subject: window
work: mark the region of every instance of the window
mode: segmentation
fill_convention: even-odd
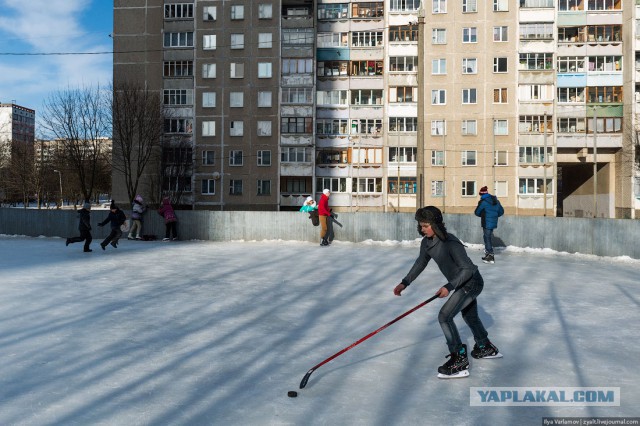
[[[271,151],[269,150],[258,150],[257,153],[257,165],[260,166],[271,166]]]
[[[193,61],[164,61],[163,72],[163,77],[193,77]]]
[[[417,194],[417,179],[414,177],[388,177],[388,194]]]
[[[584,133],[586,130],[586,118],[582,117],[574,118],[568,118],[558,118],[557,125],[557,131],[561,133]]]
[[[462,73],[465,74],[477,74],[477,59],[475,58],[463,58],[462,63],[462,68],[463,66]]]
[[[318,106],[329,105],[349,105],[348,96],[349,90],[331,90],[329,91],[320,91],[316,92],[317,104]]]
[[[309,87],[281,87],[282,99],[282,104],[309,104],[313,103],[313,89]],[[347,105],[347,98],[345,90],[344,100],[344,104]],[[317,103],[320,105],[320,102]]]
[[[435,14],[446,13],[447,11],[447,1],[445,0],[432,0],[432,13]]]
[[[441,197],[445,196],[445,181],[431,181],[431,196],[436,197]]]
[[[193,4],[187,3],[179,3],[175,4],[165,4],[164,11],[164,19],[189,19],[193,18],[193,12],[194,8]]]
[[[408,56],[406,57],[389,57],[390,65],[390,71],[397,72],[413,72],[417,71],[418,67],[418,56]]]
[[[498,119],[494,120],[494,135],[508,135],[508,120],[501,119]]]
[[[504,11],[508,11],[508,0],[493,0],[493,11],[500,12]]]
[[[272,48],[272,33],[259,33],[258,36],[258,48],[261,49],[268,48]]]
[[[203,195],[215,195],[215,180],[213,179],[204,179],[202,180],[201,193]]]
[[[544,178],[519,178],[519,195],[531,195],[544,194]],[[553,194],[553,179],[549,178],[546,181],[546,194]]]
[[[320,165],[335,164],[347,164],[349,159],[349,154],[350,150],[344,149],[335,149],[325,149],[317,150],[316,155],[316,164]]]
[[[465,13],[473,13],[477,12],[477,0],[462,0],[462,12]]]
[[[271,195],[271,181],[269,180],[264,180],[260,179],[258,180],[257,181],[257,195],[260,196],[266,196]]]
[[[272,4],[265,4],[263,3],[258,5],[258,19],[271,19],[273,16],[273,11]]]
[[[417,92],[418,88],[413,86],[402,86],[398,87],[390,87],[390,103],[413,103],[417,102]]]
[[[230,78],[244,78],[244,63],[231,63],[230,66]]]
[[[351,46],[356,47],[373,47],[382,46],[384,39],[384,35],[382,31],[363,31],[359,32],[352,32],[351,39]]]
[[[272,105],[272,92],[270,91],[259,91],[258,94],[258,107],[262,108],[267,107],[271,107]]]
[[[242,166],[243,164],[243,151],[239,150],[232,150],[230,151],[229,152],[229,166]]]
[[[205,108],[209,108],[216,107],[216,92],[203,92],[202,97],[202,106]]]
[[[547,158],[545,162],[545,150],[543,146],[519,146],[519,164],[543,164],[548,163],[553,161],[553,147],[547,147]]]
[[[353,19],[360,18],[381,18],[384,14],[384,3],[381,1],[374,2],[351,3],[351,16]]]
[[[431,90],[431,104],[434,105],[442,105],[446,104],[446,90],[442,89]]]
[[[208,63],[210,64],[203,64],[203,78],[216,78],[216,64],[212,64]]]
[[[382,192],[382,178],[354,178],[352,181],[352,192],[357,193],[378,193]]]
[[[477,43],[477,28],[475,27],[466,27],[468,28],[463,28],[463,33],[462,42],[465,43]]]
[[[164,89],[163,92],[163,104],[168,106],[183,105],[193,105],[193,90],[183,89]]]
[[[177,118],[173,119],[164,119],[164,129],[165,133],[181,133],[192,134],[192,126],[193,122],[191,119],[183,118]]]
[[[402,26],[389,26],[389,41],[393,41],[397,42],[402,41],[418,41],[418,30],[417,26],[411,25],[406,25]]]
[[[231,121],[230,124],[230,136],[243,136],[243,121]]]
[[[317,34],[317,47],[320,48],[344,47],[348,47],[348,32],[336,33],[325,32]]]
[[[309,74],[313,72],[313,60],[311,59],[297,58],[299,59],[291,58],[283,58],[282,61],[282,71],[281,71],[283,75],[298,74]],[[346,73],[346,67],[345,69],[345,75]]]
[[[281,133],[313,133],[313,119],[310,117],[281,117]],[[345,121],[345,134],[346,132],[346,119]]]
[[[229,107],[234,108],[238,108],[243,107],[243,102],[244,96],[243,92],[230,92],[229,95],[229,103],[230,101]]]
[[[382,148],[354,148],[352,151],[352,163],[365,164],[381,164],[383,152]]]
[[[316,133],[319,135],[347,135],[349,131],[348,123],[348,119],[316,119]],[[309,126],[312,122],[312,119],[309,119]]]
[[[418,160],[416,158],[417,152],[417,147],[389,147],[389,162],[398,163],[414,163]]]
[[[390,10],[399,12],[406,11],[417,11],[420,5],[422,0],[390,0]]]
[[[303,194],[312,192],[311,178],[304,178],[289,177],[283,176],[280,180],[280,185],[281,193]]]
[[[348,61],[317,61],[317,76],[337,76],[341,75],[345,76],[348,75],[349,63]]]
[[[356,134],[377,135],[382,133],[382,119],[374,119],[372,118],[366,119],[353,119],[351,125],[351,134]]]
[[[553,39],[553,31],[554,23],[520,23],[520,40],[544,40]]]
[[[622,57],[618,56],[589,56],[588,59],[589,72],[598,71],[622,71]]]
[[[431,151],[431,165],[434,166],[445,166],[445,151],[436,150],[432,150],[434,151]]]
[[[163,43],[163,47],[193,47],[193,32],[178,32],[174,33],[168,32],[164,34]]]
[[[493,59],[493,72],[496,73],[504,73],[508,72],[508,58],[504,57],[497,57]]]
[[[539,85],[520,85],[518,89],[519,93],[519,99],[522,101],[553,101],[554,97],[554,85]]]
[[[205,136],[215,136],[215,121],[203,121],[202,124],[202,135]]]
[[[533,71],[546,70],[551,71],[553,68],[553,53],[521,53],[519,56],[519,70],[526,70]]]
[[[585,61],[583,56],[566,56],[564,57],[558,57],[557,62],[557,69],[558,73],[566,73],[585,72]]]
[[[446,29],[437,28],[433,28],[435,29],[432,29],[432,44],[446,44]]]
[[[504,104],[508,103],[507,90],[507,88],[497,88],[493,90],[493,103],[496,104]]]
[[[344,3],[342,4],[318,4],[318,20],[329,20],[344,19],[348,18],[348,4]]]
[[[244,34],[231,34],[230,43],[230,49],[244,49]]]
[[[271,78],[272,76],[272,63],[270,62],[259,62],[258,65],[258,78]]]
[[[310,162],[311,160],[306,147],[281,147],[281,162],[285,163],[289,162],[294,163],[303,163]]]
[[[431,135],[434,136],[445,135],[446,133],[446,121],[444,120],[432,120],[431,123]]]
[[[586,10],[620,10],[622,6],[620,1],[616,0],[588,0],[587,7],[589,8]]]
[[[217,36],[215,35],[203,35],[203,50],[215,50],[216,48],[216,44]]]
[[[366,89],[351,89],[350,105],[382,105],[383,97],[383,89],[376,90]]]
[[[389,117],[389,132],[416,132],[418,129],[417,117]]]
[[[231,179],[230,182],[229,191],[229,195],[242,195],[243,191],[243,181],[238,179]]]
[[[217,7],[215,6],[204,6],[203,9],[203,20],[206,21],[215,21],[217,18]]]
[[[476,166],[477,164],[477,151],[469,150],[463,150],[461,153],[462,165],[465,166]]]
[[[614,117],[612,118],[596,118],[596,122],[594,125],[594,119],[592,118],[587,119],[587,133],[594,133],[594,130],[598,133],[622,133],[622,117]],[[594,129],[595,125],[596,129]]]
[[[282,46],[307,45],[313,45],[315,40],[313,29],[300,28],[298,29],[283,29],[281,34],[282,38]]]
[[[432,74],[435,75],[442,75],[446,74],[446,59],[444,58],[439,58],[441,59],[436,59],[432,60]]]
[[[521,115],[519,118],[519,122],[518,133],[543,133],[546,131],[552,132],[552,124],[553,120],[551,115],[547,115],[546,118],[547,121],[545,123],[544,115]]]
[[[257,136],[271,136],[272,134],[272,122],[270,121],[257,121]]]
[[[315,186],[320,189],[320,188],[324,189],[325,188],[329,189],[332,193],[336,193],[340,192],[343,193],[347,192],[346,178],[337,178],[319,177],[316,181],[317,185]]]
[[[244,18],[244,6],[242,5],[234,5],[232,6],[231,7],[231,20],[243,20]]]
[[[461,134],[464,135],[476,135],[477,133],[477,121],[475,120],[462,120],[461,126],[462,126],[461,130]]]
[[[498,27],[493,27],[493,41],[496,42],[507,42],[508,40],[508,27],[506,26],[496,26]]]
[[[585,103],[585,87],[563,87],[558,89],[558,94],[557,98],[559,103]]]
[[[206,151],[202,151],[202,165],[213,165],[216,163],[214,162],[215,156],[215,151],[205,150]]]
[[[462,89],[462,104],[476,104],[477,102],[477,89],[473,88],[469,88],[471,89]]]
[[[462,181],[461,190],[461,195],[464,197],[476,196],[476,181]]]

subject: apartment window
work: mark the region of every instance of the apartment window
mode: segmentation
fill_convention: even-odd
[[[493,11],[500,12],[504,11],[508,11],[508,0],[493,0]]]
[[[462,0],[462,12],[465,13],[473,13],[477,12],[477,0]]]
[[[282,69],[281,71],[283,75],[298,74],[311,74],[313,71],[313,60],[309,59],[299,58],[300,59],[292,58],[282,58]]]
[[[470,89],[462,89],[462,104],[476,104],[477,102],[477,89],[473,88],[468,88]]]
[[[368,164],[381,164],[383,152],[382,148],[354,148],[352,151],[352,162]]]
[[[570,56],[568,57],[558,57],[557,62],[557,67],[558,73],[566,73],[585,72],[585,61],[583,56]]]
[[[544,178],[519,178],[519,195],[542,195],[545,193],[544,188]],[[553,179],[549,178],[546,181],[546,195],[553,194]]]
[[[418,65],[418,56],[401,56],[399,57],[389,57],[390,65],[390,71],[397,72],[412,72],[417,71]]]
[[[215,195],[215,180],[213,179],[203,179],[201,183],[201,194],[204,195]]]
[[[508,120],[501,119],[498,119],[494,120],[494,135],[508,135]]]
[[[408,42],[409,41],[418,41],[418,30],[417,26],[411,25],[407,25],[403,26],[389,26],[389,40],[397,42],[402,41]]]
[[[434,105],[442,105],[446,104],[446,90],[442,89],[431,90],[431,104]]]
[[[496,104],[504,104],[508,103],[507,90],[507,88],[497,88],[493,90],[493,103]]]
[[[462,166],[476,166],[477,164],[477,151],[471,150],[463,150],[461,153]]]
[[[522,85],[518,87],[519,93],[519,99],[522,101],[553,101],[554,97],[554,85],[537,85]]]
[[[377,135],[382,133],[382,119],[375,119],[372,118],[368,119],[356,119],[352,120],[351,127],[351,134],[358,134]]]
[[[207,64],[203,64],[203,78],[216,78],[216,64],[212,64],[211,63]]]
[[[193,122],[191,119],[183,118],[175,118],[171,119],[164,119],[164,133],[179,133],[192,134],[192,126]]]
[[[436,59],[432,60],[432,74],[435,75],[442,75],[446,74],[446,59],[444,58],[439,58],[441,59]]]
[[[445,135],[446,133],[446,121],[444,120],[432,120],[431,123],[431,135],[434,136]]]
[[[561,133],[584,133],[586,130],[586,118],[582,117],[576,118],[572,118],[568,117],[566,118],[558,118],[557,123],[557,131]]]
[[[520,23],[520,40],[548,40],[553,38],[554,23]]]
[[[353,32],[351,36],[351,46],[356,47],[375,47],[383,45],[384,35],[382,31],[365,31],[363,32]]]
[[[313,45],[315,40],[315,35],[312,28],[300,28],[298,29],[283,29],[281,35],[282,33],[282,43],[284,46],[299,45]]]
[[[318,106],[331,105],[348,105],[348,90],[332,90],[328,91],[320,91],[316,92],[316,101]]]
[[[466,27],[468,28],[463,28],[463,33],[462,42],[465,43],[477,43],[477,28],[475,27]]]
[[[310,117],[281,117],[281,129],[282,133],[313,133],[313,119]]]
[[[546,130],[552,132],[552,124],[553,120],[551,115],[546,115],[546,123],[544,115],[521,115],[519,118],[519,125],[518,129],[519,133],[544,133]]]
[[[382,105],[383,97],[383,89],[375,90],[351,89],[350,105]]]
[[[202,106],[205,108],[209,108],[216,107],[216,92],[203,92],[202,97]]]
[[[388,194],[417,194],[417,179],[414,177],[388,177]]]
[[[318,4],[318,20],[329,20],[344,19],[348,18],[348,3],[343,3],[341,4]]]
[[[347,135],[349,130],[348,123],[348,119],[316,119],[316,133],[319,135]]]
[[[230,107],[233,108],[239,108],[243,107],[243,102],[244,96],[243,92],[230,92],[229,97]]]
[[[215,125],[215,121],[203,121],[202,124],[202,135],[205,136],[215,136],[215,130],[216,126]]]
[[[258,180],[257,181],[257,195],[260,196],[266,196],[271,195],[271,181],[269,180],[264,180],[260,179]]]
[[[243,151],[241,150],[232,150],[230,151],[229,152],[229,166],[242,166],[243,164]]]
[[[320,165],[335,164],[348,164],[349,154],[350,150],[344,149],[323,149],[317,151],[316,156],[316,164]]]
[[[229,195],[242,195],[243,191],[243,181],[238,179],[231,179],[230,182],[229,191]]]
[[[284,193],[303,194],[308,193],[312,191],[311,184],[311,179],[305,178],[301,178],[287,177],[283,176],[280,181],[281,192]]]
[[[163,104],[168,106],[183,105],[193,105],[193,90],[183,89],[164,89],[163,92]]]
[[[508,26],[496,26],[498,27],[493,27],[493,41],[496,42],[507,42],[508,40]]]
[[[553,8],[554,6],[554,0],[520,0],[520,8]]]
[[[193,12],[194,8],[193,4],[189,3],[179,3],[175,4],[165,4],[164,9],[164,19],[189,19],[193,18]]]
[[[361,61],[351,61],[350,75],[355,76],[370,76],[383,75],[383,69],[384,61],[373,61],[363,60]],[[333,70],[333,76],[337,75],[335,67]],[[340,75],[342,75],[342,69],[340,69]]]
[[[341,33],[317,33],[317,47],[320,48],[347,47],[348,47],[348,32],[343,32]]]
[[[421,0],[390,0],[390,10],[395,12],[410,11],[417,11],[421,4]]]
[[[193,61],[164,61],[163,66],[163,77],[189,77],[193,76]]]
[[[217,6],[204,6],[203,9],[203,20],[206,21],[215,21],[217,18]]]
[[[389,89],[390,93],[390,103],[413,103],[417,102],[417,92],[418,88],[413,86],[402,86],[398,87],[392,87]]]
[[[260,166],[271,166],[271,151],[269,150],[258,150],[257,153],[257,165]]]
[[[432,13],[435,14],[447,13],[447,0],[432,0]]]
[[[215,151],[207,150],[203,151],[202,152],[202,165],[214,165],[215,163]]]
[[[506,151],[496,150],[494,154],[494,165],[497,166],[507,166],[508,164],[508,152]]]
[[[461,194],[463,197],[467,197],[476,196],[476,181],[462,181],[461,190]]]
[[[493,60],[493,72],[496,73],[504,73],[508,72],[508,58],[504,57],[495,57]]]
[[[462,120],[461,127],[461,134],[464,135],[476,135],[477,133],[477,121],[475,120]]]
[[[398,163],[416,163],[417,148],[415,147],[389,147],[389,162]]]
[[[431,181],[431,196],[436,197],[441,197],[445,196],[445,181],[441,181],[435,180],[437,181]]]
[[[327,188],[333,193],[339,193],[337,192],[343,193],[347,192],[346,178],[335,178],[321,177],[316,179],[317,185],[315,186],[319,189]]]
[[[519,163],[524,164],[542,164],[554,161],[553,160],[553,147],[547,147],[546,151],[547,153],[547,157],[545,161],[545,151],[544,147],[540,146],[519,146]]]
[[[588,59],[588,71],[622,71],[622,57],[618,56],[589,56]]]
[[[244,49],[244,34],[231,34],[230,39],[230,49],[234,50],[235,49]]]
[[[439,28],[436,28],[432,29],[432,44],[446,44],[446,29]]]
[[[592,118],[587,119],[587,133],[594,133],[594,127],[598,128],[596,129],[597,133],[622,133],[622,126],[623,122],[621,117],[614,117],[610,118],[596,118],[596,122],[594,125],[594,119]]]
[[[445,151],[439,150],[432,150],[431,153],[431,165],[434,166],[445,166]]]
[[[230,136],[243,136],[243,121],[231,121],[230,124]]]
[[[272,76],[272,63],[270,62],[259,62],[258,65],[258,78],[271,78]]]
[[[216,48],[216,44],[217,36],[215,35],[203,35],[203,49],[206,50],[215,50]]]
[[[258,38],[258,48],[262,49],[265,48],[272,48],[272,33],[259,33]]]
[[[553,70],[553,53],[521,53],[519,56],[519,70],[539,71],[540,70]]]
[[[272,122],[270,121],[257,121],[257,136],[271,136],[272,134]]]
[[[558,95],[557,99],[559,103],[585,103],[585,87],[564,87],[562,88],[558,88]]]
[[[462,73],[465,74],[477,74],[477,59],[475,58],[463,58],[462,63]]]
[[[283,147],[281,150],[281,162],[285,163],[287,162],[300,163],[304,163],[312,160],[308,158],[307,149],[304,147]]]
[[[231,7],[231,20],[243,20],[244,18],[244,6],[242,5],[234,5],[232,6]]]
[[[354,178],[352,181],[352,192],[357,193],[378,193],[382,192],[382,178]]]
[[[259,91],[258,94],[258,107],[263,108],[272,106],[272,92],[270,91]]]
[[[601,10],[599,11],[606,10],[620,10],[622,6],[621,4],[622,2],[618,0],[588,0],[587,5],[587,10]]]
[[[168,48],[173,47],[193,47],[193,32],[179,32],[171,33],[173,32],[164,33],[163,46]]]
[[[394,132],[417,132],[417,117],[389,117],[389,131]]]
[[[258,19],[271,19],[273,16],[273,8],[272,4],[271,4],[262,3],[258,5]]]
[[[244,63],[230,63],[230,78],[244,78]]]

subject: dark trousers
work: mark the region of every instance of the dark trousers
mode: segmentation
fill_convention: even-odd
[[[470,280],[460,288],[456,290],[450,295],[448,300],[442,307],[439,313],[438,319],[446,339],[448,348],[450,353],[458,353],[462,346],[462,342],[457,328],[454,322],[454,317],[460,312],[462,312],[462,317],[472,332],[476,343],[481,347],[488,342],[488,334],[481,321],[478,314],[477,297],[481,292],[483,288],[483,279],[477,270]]]
[[[492,239],[493,229],[483,228],[483,239],[485,247],[485,254],[494,254],[494,252],[492,244]]]
[[[111,233],[105,238],[101,244],[101,245],[105,246],[109,244],[111,242],[117,244],[119,240],[122,235],[122,231],[119,227],[117,228],[112,228]]]
[[[165,238],[171,238],[172,234],[174,239],[177,239],[177,222],[169,222],[165,224]]]
[[[90,245],[92,241],[92,236],[89,230],[81,230],[80,232],[80,236],[76,237],[72,237],[68,239],[69,243],[73,243],[85,241],[84,246],[84,251],[90,250],[89,249]]]

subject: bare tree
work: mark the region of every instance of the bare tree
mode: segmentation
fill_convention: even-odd
[[[8,167],[5,168],[3,175],[9,197],[14,202],[20,200],[26,209],[29,203],[30,197],[35,194],[35,170],[33,146],[32,144],[21,142],[12,142],[11,155]]]
[[[111,104],[112,116],[113,140],[113,170],[120,173],[124,178],[129,201],[133,202],[145,170],[150,163],[157,167],[156,158],[159,158],[164,130],[164,122],[168,112],[163,105],[163,101],[158,92],[153,92],[135,83],[125,82],[113,87]]]
[[[93,88],[69,89],[52,93],[45,101],[42,121],[42,125],[45,131],[49,136],[60,140],[63,145],[62,154],[65,166],[63,170],[66,175],[74,175],[85,200],[91,199],[98,176],[99,162],[103,157],[102,152],[104,148],[104,137],[110,135],[109,122],[109,113],[105,99],[106,93],[98,87]]]
[[[193,170],[193,147],[192,138],[189,136],[176,135],[176,136],[163,139],[161,171],[162,194],[170,197],[172,204],[176,205],[180,205],[184,204],[183,196],[185,192],[191,192],[191,186]]]

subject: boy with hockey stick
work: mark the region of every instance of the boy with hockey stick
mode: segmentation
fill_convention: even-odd
[[[435,261],[448,282],[435,293],[441,298],[447,297],[453,291],[452,295],[442,307],[439,313],[438,319],[446,339],[450,358],[446,363],[438,368],[438,378],[455,378],[468,376],[469,363],[467,356],[467,345],[463,344],[453,319],[460,311],[465,322],[471,330],[476,342],[471,354],[475,358],[497,358],[502,357],[497,348],[489,341],[487,332],[478,315],[477,297],[483,289],[483,280],[476,265],[469,258],[461,241],[452,234],[447,233],[440,210],[432,205],[417,210],[415,218],[418,222],[418,231],[422,237],[419,255],[409,272],[394,289],[394,294],[398,297],[425,268],[431,259]]]

